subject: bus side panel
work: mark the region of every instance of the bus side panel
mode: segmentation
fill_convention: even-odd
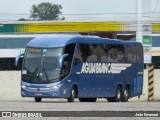
[[[142,78],[143,76],[142,75],[138,75],[138,71],[137,70],[139,66],[137,63],[131,63],[131,66],[127,68],[125,69],[127,70],[122,70],[121,73],[113,75],[115,76],[115,82],[114,89],[113,89],[115,94],[116,90],[116,89],[118,85],[122,86],[122,90],[124,90],[127,84],[128,86],[129,84],[130,90],[130,95],[131,97],[136,96],[142,94],[142,82],[143,84]],[[143,72],[144,71],[140,72],[143,73]]]
[[[130,89],[130,93],[132,94],[132,92],[134,89],[134,78],[136,74],[135,72],[135,68],[136,68],[134,64],[130,63],[128,64],[132,65],[130,67],[126,67],[126,69],[121,71],[119,74],[115,74],[114,77],[115,75],[115,79],[114,92],[114,96],[111,97],[114,97],[115,96],[116,90],[118,86],[121,86],[122,88],[122,92],[124,90],[127,85],[129,85]],[[122,63],[122,65],[125,64],[123,65],[127,65],[127,63]]]
[[[113,92],[114,90],[114,77],[113,75],[109,75],[105,74],[104,75],[96,74],[81,74],[79,78],[80,78],[78,83],[79,87],[79,97],[106,97],[111,96],[115,93]]]
[[[134,81],[134,85],[135,89],[134,94],[137,95],[141,95],[143,90],[143,64],[139,63],[137,65],[137,73],[136,77]]]
[[[114,80],[114,75],[110,74],[106,74],[92,73],[81,73],[82,63],[81,63],[77,65],[72,68],[72,75],[73,75],[77,78],[78,92],[78,97],[106,97],[110,96],[109,97],[114,95],[114,85],[115,81]]]
[[[132,80],[131,84],[130,95],[132,97],[137,96],[142,94],[142,91],[143,87],[142,89],[143,85],[143,65],[138,63],[136,63],[138,64],[134,63],[134,70],[131,71],[133,72],[131,76]]]

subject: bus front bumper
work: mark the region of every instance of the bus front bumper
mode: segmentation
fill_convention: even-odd
[[[23,84],[21,86],[21,96],[24,97],[34,97],[49,98],[60,98],[64,97],[64,92],[62,90],[61,85],[55,85],[52,87],[46,87],[48,86],[44,87],[40,86],[29,87]]]

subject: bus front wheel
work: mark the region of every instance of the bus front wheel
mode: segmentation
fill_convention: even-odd
[[[67,98],[68,102],[74,102],[74,98],[76,97],[76,92],[74,86],[71,91],[71,94],[69,98]]]
[[[126,87],[123,92],[122,94],[122,98],[121,101],[123,102],[127,102],[129,98],[129,87]]]
[[[35,98],[35,102],[41,102],[42,98],[36,97]]]

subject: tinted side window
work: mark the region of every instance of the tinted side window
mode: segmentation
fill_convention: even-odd
[[[143,50],[141,46],[137,46],[136,48],[137,54],[137,61],[138,63],[142,63],[143,61]]]
[[[70,70],[73,58],[73,56],[75,48],[75,44],[69,44],[71,45],[67,45],[65,48],[65,52],[63,53],[68,54],[70,54],[65,58],[64,63],[66,62],[68,65],[69,72]]]
[[[90,43],[89,48],[90,53],[87,59],[87,61],[92,62],[107,62],[107,45],[97,44],[99,45],[95,44],[91,44]]]
[[[131,45],[126,45],[125,48],[125,56],[126,62],[136,62],[136,54],[135,47]]]
[[[99,45],[95,44],[79,44],[76,51],[75,57],[78,61],[85,62],[107,62],[107,58],[108,60],[107,55],[108,57],[107,53],[108,49],[107,51],[108,47],[107,49],[108,46],[107,45],[97,44]]]
[[[125,52],[124,45],[117,45],[117,52],[118,62],[125,62]]]
[[[90,43],[89,48],[89,52],[90,52],[88,56],[87,57],[87,61],[90,62],[98,62],[99,57],[98,54],[98,45],[95,44],[91,45]]]
[[[108,62],[118,62],[117,49],[116,45],[108,45]]]
[[[132,55],[130,50],[130,46],[129,45],[125,45],[125,56],[126,62],[131,62],[131,57]]]
[[[142,46],[129,45],[125,45],[125,54],[126,62],[130,62],[134,63],[139,62],[137,63],[143,62],[143,51]]]
[[[89,45],[87,44],[81,44],[77,45],[77,47],[75,53],[75,62],[79,63],[80,62],[86,62],[88,57],[91,53],[91,51],[89,49]]]
[[[136,46],[132,46],[132,62],[135,63],[137,62],[137,47]]]
[[[108,62],[108,45],[99,45],[100,47],[98,48],[102,49],[98,51],[100,51],[99,54],[99,61],[102,62]]]

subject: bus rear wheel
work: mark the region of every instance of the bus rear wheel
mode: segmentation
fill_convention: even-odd
[[[123,102],[127,102],[129,98],[129,87],[126,87],[123,92],[122,95],[121,101]]]
[[[97,98],[79,98],[79,101],[82,102],[96,102]]]
[[[107,98],[108,102],[120,102],[122,97],[122,89],[119,85],[116,90],[116,92],[115,97],[111,97]]]
[[[36,97],[35,98],[35,102],[41,102],[42,98]]]
[[[68,102],[74,102],[74,98],[76,97],[76,92],[74,87],[72,87],[71,94],[69,98],[67,98]]]
[[[122,97],[122,89],[119,85],[117,88],[115,97],[113,98],[113,102],[120,102]]]

